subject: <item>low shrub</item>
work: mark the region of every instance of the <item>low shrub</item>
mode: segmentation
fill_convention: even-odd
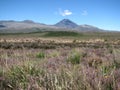
[[[45,58],[45,53],[44,52],[40,52],[35,56],[38,58]]]
[[[67,61],[73,64],[80,64],[81,59],[81,55],[80,52],[74,51],[73,52],[72,51],[68,57]]]

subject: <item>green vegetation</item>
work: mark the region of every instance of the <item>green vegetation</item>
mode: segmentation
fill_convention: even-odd
[[[40,52],[35,56],[38,58],[45,58],[45,53],[44,52]]]
[[[39,68],[34,66],[33,67],[31,63],[31,65],[29,64],[30,65],[17,66],[11,67],[7,73],[6,71],[4,78],[5,78],[5,82],[4,81],[0,83],[2,87],[0,87],[1,90],[7,89],[11,90],[12,89],[13,90],[22,88],[22,89],[26,90],[28,85],[29,84],[27,83],[32,83],[32,81],[30,82],[30,78],[31,79],[34,77],[35,78],[39,77],[39,75],[43,76],[44,75],[44,71],[43,71]],[[41,83],[43,82],[38,82]],[[34,87],[33,89],[35,89]],[[5,84],[5,87],[4,85]],[[32,87],[31,88],[32,90]]]
[[[51,31],[47,32],[44,36],[47,37],[59,37],[66,36],[79,37],[83,35],[84,34],[80,33],[69,31]]]
[[[73,64],[80,64],[81,60],[81,56],[83,56],[79,53],[82,53],[77,51],[73,51],[69,54],[71,55],[68,55],[68,57],[67,61]]]

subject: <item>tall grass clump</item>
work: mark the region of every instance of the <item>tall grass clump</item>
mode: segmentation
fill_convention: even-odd
[[[82,56],[80,52],[75,50],[73,50],[68,56],[67,61],[73,64],[80,64],[81,60],[81,56]]]
[[[35,79],[34,83],[41,84],[42,82],[43,81],[36,78],[40,77],[39,78],[43,76],[44,76],[44,71],[37,67],[32,65],[23,65],[21,66],[14,66],[10,68],[7,72],[6,71],[4,76],[5,80],[3,80],[1,84],[2,84],[3,88],[2,86],[1,90],[22,90],[20,89],[25,90],[36,90],[34,86],[34,89],[32,85],[33,85],[33,79]],[[33,89],[27,89],[29,88],[33,88]],[[30,85],[32,86],[29,86]]]

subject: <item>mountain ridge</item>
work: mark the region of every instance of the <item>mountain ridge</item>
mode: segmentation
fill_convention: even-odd
[[[11,31],[15,32],[13,31],[17,32],[15,31],[20,32],[24,32],[25,29],[25,32],[34,32],[42,30],[51,30],[55,31],[53,30],[57,31],[61,30],[66,31],[72,31],[70,30],[83,32],[94,31],[98,32],[102,31],[106,31],[102,29],[100,29],[97,27],[90,25],[85,24],[81,25],[79,25],[72,21],[68,19],[64,19],[62,20],[57,23],[53,25],[49,25],[41,23],[38,23],[31,20],[18,21],[10,20],[6,20],[6,21],[4,20],[0,21],[0,27],[1,25],[0,29],[0,33],[3,32],[11,32]]]

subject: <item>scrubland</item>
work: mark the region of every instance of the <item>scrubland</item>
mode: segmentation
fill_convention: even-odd
[[[62,38],[62,37],[57,38],[51,37],[50,36],[46,38],[42,37],[16,37],[15,39],[13,34],[11,38],[9,36],[9,39],[6,35],[0,38],[0,90],[120,90],[120,41],[119,37],[110,39],[105,37],[106,38],[99,38],[97,37],[93,39],[93,38],[82,39],[66,37]]]

